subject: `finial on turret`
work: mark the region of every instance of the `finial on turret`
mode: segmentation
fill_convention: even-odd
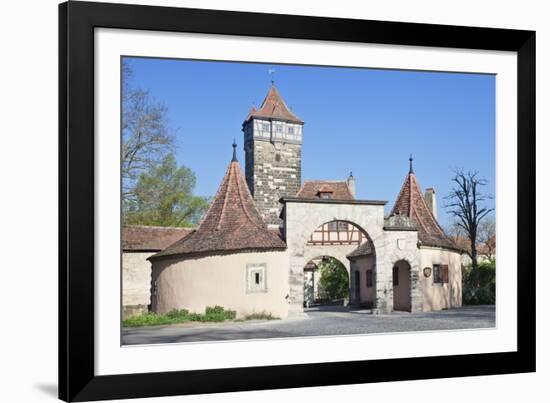
[[[233,148],[233,154],[232,161],[237,161],[236,151],[237,145],[235,140],[234,138],[232,146]]]
[[[271,78],[271,85],[274,86],[274,81],[275,83],[274,77],[275,73],[275,69],[268,69],[268,73],[270,74]]]
[[[414,173],[413,166],[413,158],[411,153],[409,159],[410,165],[409,174],[413,174]]]
[[[349,176],[346,181],[346,182],[351,195],[354,200],[356,193],[355,178],[354,178],[352,173],[351,170]]]

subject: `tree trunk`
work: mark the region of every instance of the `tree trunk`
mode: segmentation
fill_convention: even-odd
[[[471,245],[471,252],[472,266],[472,270],[476,270],[478,267],[477,255],[477,251],[475,239],[476,239],[474,235],[470,240]]]

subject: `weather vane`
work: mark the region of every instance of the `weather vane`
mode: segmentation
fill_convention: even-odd
[[[271,78],[271,84],[274,85],[274,81],[275,69],[268,69],[268,73],[270,74]]]

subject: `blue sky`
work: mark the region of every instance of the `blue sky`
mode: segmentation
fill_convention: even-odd
[[[244,171],[242,123],[252,105],[259,107],[271,84],[268,69],[275,68],[275,83],[290,109],[305,122],[302,155],[302,179],[345,179],[351,170],[356,178],[357,198],[387,200],[387,211],[391,209],[408,171],[408,155],[413,153],[415,173],[422,188],[436,187],[440,224],[447,226],[451,218],[445,213],[443,197],[451,191],[452,169],[461,168],[478,171],[489,183],[485,190],[495,195],[495,77],[490,75],[282,65],[138,58],[132,58],[128,61],[134,73],[129,84],[149,91],[153,96],[167,107],[169,124],[176,132],[178,162],[191,168],[197,176],[196,195],[211,196],[215,193],[231,158],[233,137],[237,140],[239,160]]]

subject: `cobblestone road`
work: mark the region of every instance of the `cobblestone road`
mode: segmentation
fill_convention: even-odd
[[[483,328],[493,328],[495,324],[495,306],[486,306],[466,307],[437,312],[417,313],[396,312],[389,315],[373,315],[365,310],[352,310],[342,306],[336,307],[312,308],[307,310],[304,318],[296,319],[268,321],[235,322],[219,324],[192,324],[155,327],[123,329],[123,344],[128,345],[160,343],[172,343],[229,340],[316,336],[398,332]]]

